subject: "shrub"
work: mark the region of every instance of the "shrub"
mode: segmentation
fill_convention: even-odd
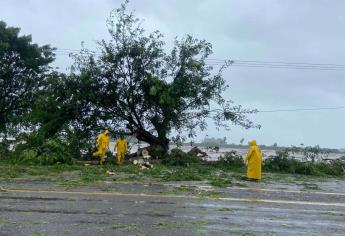
[[[335,162],[327,163],[323,162],[315,163],[316,170],[314,170],[318,173],[326,174],[327,175],[340,176],[345,175],[345,163],[341,161],[333,161]]]
[[[188,166],[193,163],[202,163],[203,161],[201,158],[194,156],[188,154],[179,149],[176,148],[171,150],[171,154],[166,154],[162,159],[162,164],[172,166],[184,166],[184,167]]]
[[[273,156],[263,161],[263,167],[264,171],[280,172],[285,173],[297,174],[321,176],[323,175],[340,176],[344,175],[344,163],[340,161],[336,161],[329,163],[318,161],[320,162],[316,162],[312,159],[309,161],[301,161],[296,159],[292,157],[289,157],[288,152],[283,151],[281,152],[277,152],[277,156]]]
[[[7,159],[9,157],[10,153],[8,145],[6,143],[0,142],[0,160],[5,159]]]
[[[12,161],[21,163],[45,165],[60,164],[64,163],[69,164],[73,164],[73,158],[66,145],[60,141],[56,139],[49,139],[41,145],[36,147],[29,146],[25,144],[19,145],[16,149]]]
[[[264,160],[263,164],[264,170],[269,171],[281,172],[288,173],[295,173],[298,168],[302,169],[300,171],[304,168],[303,163],[292,158],[290,158],[284,155],[279,155],[279,154],[276,156],[274,156]]]
[[[199,173],[198,174],[197,169],[186,168],[182,170],[177,170],[177,171],[169,175],[165,175],[162,179],[165,181],[201,181],[205,179],[205,177]]]
[[[71,164],[73,159],[72,155],[69,151],[67,146],[58,140],[54,139],[50,140],[49,140],[40,148],[39,149],[38,156],[39,164],[45,165],[61,163]]]
[[[85,159],[89,159],[89,158],[95,150],[96,151],[95,143],[95,139],[89,137],[89,135],[85,134],[82,132],[78,130],[66,130],[66,134],[61,135],[63,139],[68,148],[68,152],[72,154],[75,159],[79,159],[80,160]]]
[[[16,162],[27,163],[35,163],[38,161],[36,160],[38,155],[36,150],[34,149],[24,149],[19,153],[18,158],[14,158],[16,159]]]
[[[218,167],[229,169],[236,168],[241,168],[245,166],[244,158],[235,151],[232,151],[225,154],[225,155],[220,157],[218,161],[214,162],[214,165]]]

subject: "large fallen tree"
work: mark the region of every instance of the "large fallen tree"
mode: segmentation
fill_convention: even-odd
[[[205,129],[209,118],[215,121],[217,126],[227,128],[230,123],[248,128],[255,126],[246,118],[246,114],[254,112],[235,105],[230,101],[226,101],[221,95],[227,88],[222,72],[231,62],[226,63],[217,71],[207,64],[207,59],[212,53],[211,43],[188,36],[180,40],[176,39],[172,50],[167,54],[162,34],[158,31],[146,35],[141,25],[141,21],[135,17],[133,13],[128,13],[126,9],[128,1],[118,9],[113,11],[108,19],[107,24],[111,38],[109,42],[102,40],[98,42],[99,50],[94,52],[84,48],[79,54],[74,55],[76,61],[72,75],[81,88],[87,84],[93,90],[87,91],[77,90],[82,94],[80,100],[88,102],[92,107],[85,116],[85,120],[97,116],[97,123],[112,130],[133,135],[138,139],[147,143],[163,152],[167,151],[169,147],[169,134],[173,131],[179,138],[183,132],[192,138],[196,133],[198,128]]]

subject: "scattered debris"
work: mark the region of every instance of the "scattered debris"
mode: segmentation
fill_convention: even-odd
[[[140,159],[136,160],[133,160],[132,164],[133,163],[135,165],[139,166],[140,169],[145,170],[143,169],[148,169],[153,168],[153,163],[152,165],[149,161],[145,161],[144,159]]]
[[[322,161],[324,161],[331,164],[334,163],[339,162],[344,163],[345,161],[345,157],[339,157],[341,158],[334,159],[326,158],[322,158]]]
[[[207,155],[207,153],[202,151],[196,146],[192,148],[188,153],[188,154],[199,157],[206,157]]]
[[[215,151],[217,154],[219,152],[220,148],[219,146],[210,146],[206,147],[207,151]]]
[[[146,162],[142,165],[148,168],[153,168],[153,165],[148,162]]]
[[[0,192],[7,192],[7,189],[6,189],[1,186],[0,187]]]
[[[106,172],[107,174],[112,176],[115,175],[116,175],[116,173],[112,171],[107,170]]]
[[[99,160],[88,160],[90,161],[85,161],[81,162],[85,165],[83,166],[94,165],[98,165],[99,164]]]
[[[136,165],[142,170],[153,168],[153,164],[151,164],[148,160],[152,157],[149,154],[148,150],[145,148],[139,151],[141,152],[138,152],[142,155],[137,159],[131,159],[130,162],[131,160],[133,164]]]
[[[150,159],[151,157],[149,154],[148,150],[146,149],[145,148],[142,152],[142,155],[144,159]]]

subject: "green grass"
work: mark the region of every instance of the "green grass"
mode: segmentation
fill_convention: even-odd
[[[206,226],[212,223],[212,222],[205,220],[199,220],[195,221],[178,222],[174,221],[159,221],[151,226],[155,227],[153,228],[168,229],[184,229],[187,231],[191,231],[195,233],[193,234],[197,233],[197,235],[205,235],[206,231],[204,228]]]
[[[37,220],[39,221],[32,221],[31,224],[49,224],[49,222],[47,221],[41,220]]]
[[[298,174],[314,176],[319,176],[324,177],[333,176],[344,177],[345,173],[344,169],[345,167],[345,163],[340,161],[336,161],[332,163],[320,162],[312,162],[310,161],[304,162],[297,159],[288,157],[283,155],[279,155],[266,159],[263,163],[263,170],[267,172],[273,172],[294,174]]]
[[[212,166],[201,164],[192,164],[188,167],[171,166],[157,165],[152,169],[146,171],[145,175],[149,176],[154,179],[161,181],[208,181],[212,185],[218,187],[222,187],[231,185],[231,177],[228,171],[221,170]]]
[[[151,234],[143,233],[140,233],[136,234],[136,236],[153,236]]]
[[[204,191],[200,193],[201,198],[202,197],[209,198],[217,198],[221,197],[221,195],[222,193],[215,191]]]
[[[77,165],[53,165],[49,166],[33,165],[22,165],[16,164],[16,165],[5,162],[0,162],[0,179],[7,179],[22,178],[34,180],[40,179],[41,180],[49,180],[58,182],[62,186],[70,186],[86,184],[97,181],[101,181],[105,180],[110,176],[105,173],[109,170],[119,173],[132,174],[132,176],[136,176],[139,172],[139,170],[136,166],[130,165],[119,166],[107,165],[102,166],[94,165],[89,166]]]
[[[8,219],[0,218],[0,230],[3,226],[7,225],[12,224],[17,224],[17,222],[13,221]]]
[[[319,186],[317,184],[311,183],[302,183],[303,187],[302,191],[303,190],[306,190],[304,191],[311,190],[320,190]]]
[[[226,208],[221,208],[217,211],[224,212],[232,212],[233,210],[234,209]]]
[[[237,166],[233,167],[225,165],[219,165],[219,163],[207,163],[203,162],[195,163],[191,163],[187,166],[183,166],[156,164],[152,169],[140,170],[137,166],[130,164],[125,164],[121,166],[107,164],[102,166],[96,165],[85,166],[81,164],[75,164],[71,165],[63,164],[50,165],[46,166],[36,165],[14,164],[4,161],[0,161],[0,178],[8,180],[16,178],[24,178],[28,180],[45,181],[49,181],[56,182],[60,187],[71,188],[77,186],[86,185],[98,181],[121,181],[150,182],[155,181],[160,182],[189,181],[204,181],[215,187],[223,188],[230,186],[246,186],[245,169]],[[263,172],[263,178],[262,183],[281,182],[307,182],[316,181],[335,176],[322,174],[318,176],[312,175],[307,175],[270,172]],[[108,170],[115,172],[115,176],[110,176],[105,172]],[[317,189],[317,187],[309,185],[304,189]],[[344,176],[336,176],[340,179],[344,179]]]
[[[22,178],[34,180],[38,180],[53,181],[57,182],[59,186],[67,188],[84,185],[94,182],[107,180],[116,181],[139,181],[143,180],[168,182],[175,181],[207,181],[212,185],[218,187],[223,187],[230,186],[232,178],[229,171],[222,170],[211,165],[210,166],[203,164],[192,164],[188,167],[174,166],[167,166],[160,164],[154,165],[154,168],[146,170],[140,170],[138,167],[131,164],[126,164],[122,166],[110,165],[102,165],[104,166],[94,165],[87,166],[79,165],[53,165],[49,166],[31,165],[14,165],[3,161],[0,165],[0,178],[10,179],[17,178]],[[107,169],[116,173],[113,177],[106,174]]]
[[[191,192],[195,191],[195,188],[188,186],[182,186],[184,185],[177,187],[173,188],[177,191],[187,192]]]
[[[112,226],[111,224],[111,229],[116,230],[126,230],[135,229],[139,226],[135,224],[113,224]]]

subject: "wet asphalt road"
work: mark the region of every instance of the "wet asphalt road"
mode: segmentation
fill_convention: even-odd
[[[67,190],[56,187],[49,183],[20,184],[12,183],[1,183],[8,191],[0,192],[0,235],[10,236],[15,235],[78,235],[82,236],[95,235],[193,235],[345,235],[345,193],[289,191],[275,189],[236,188],[216,189],[194,186],[182,191],[177,191],[175,186],[160,184],[147,185],[139,183],[135,184],[124,183],[98,184],[97,186],[81,187]],[[22,190],[25,185],[27,190]]]

